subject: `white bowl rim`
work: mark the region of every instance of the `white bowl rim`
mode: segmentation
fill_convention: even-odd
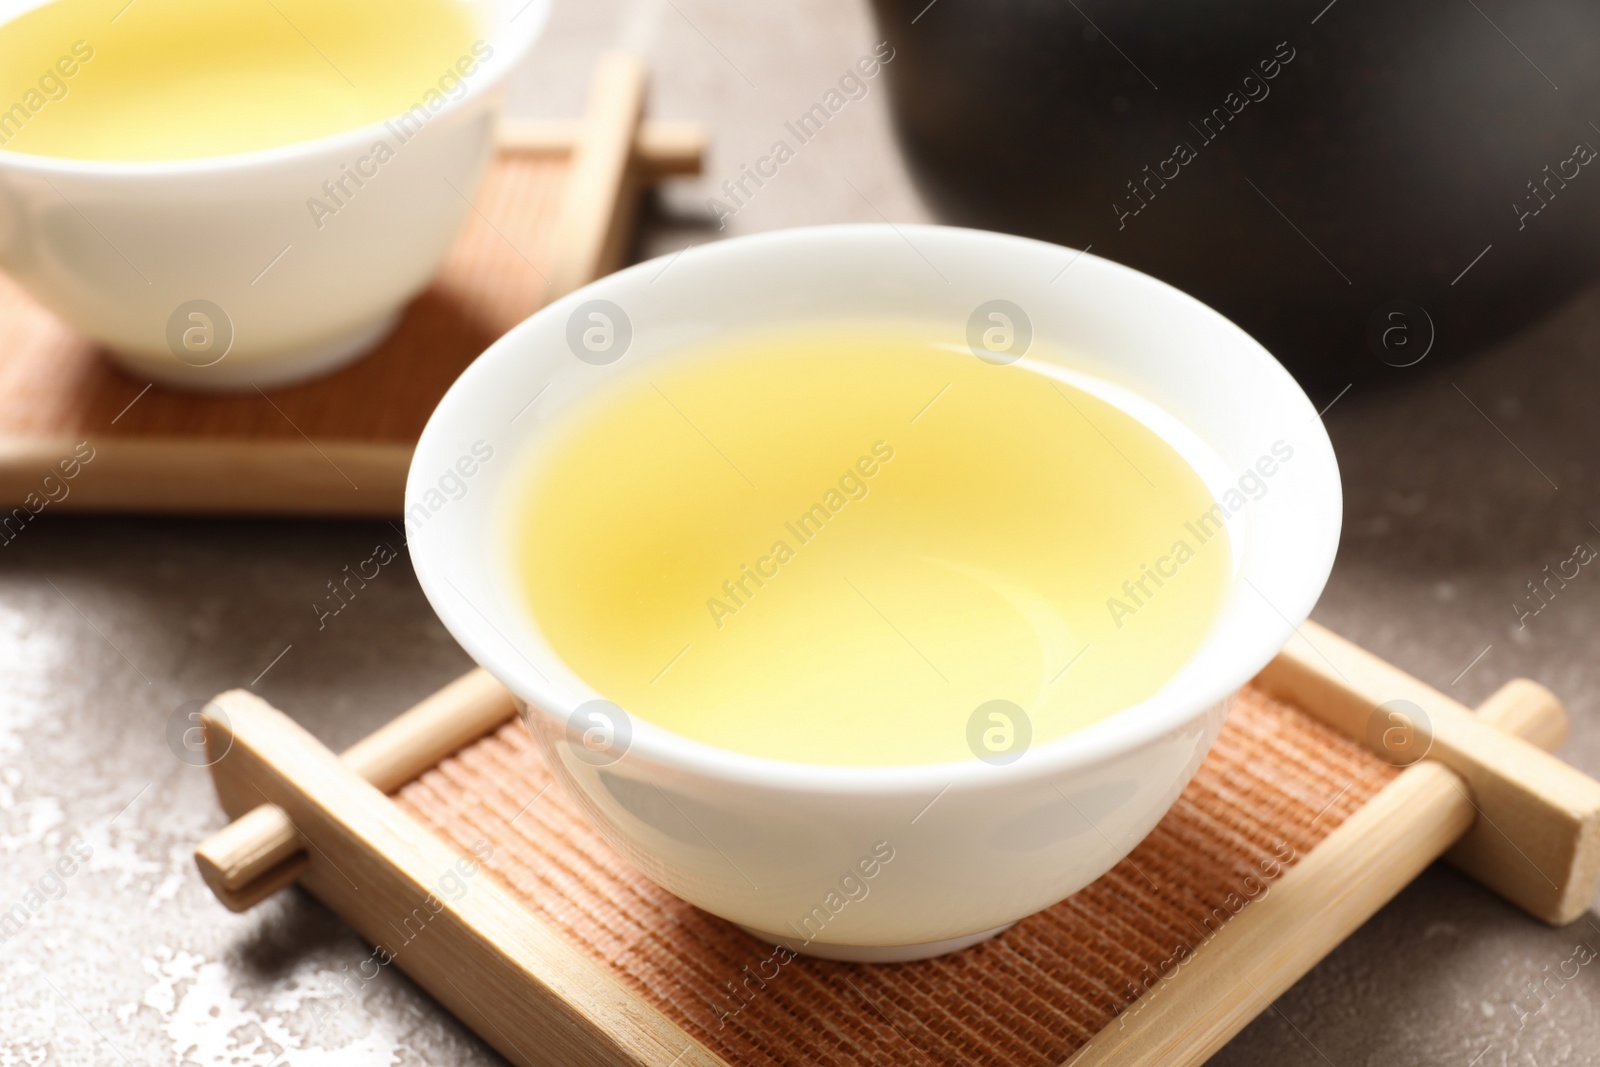
[[[1328,515],[1324,536],[1306,550],[1294,598],[1271,603],[1290,631],[1275,639],[1261,628],[1230,641],[1227,667],[1211,671],[1205,688],[1162,699],[1168,688],[1088,726],[1030,747],[1019,761],[999,767],[975,759],[933,764],[891,765],[833,765],[792,762],[751,755],[696,741],[633,714],[631,742],[620,763],[637,760],[692,776],[767,789],[838,796],[922,794],[932,799],[946,791],[978,791],[1049,779],[1126,754],[1186,728],[1229,699],[1271,660],[1310,614],[1331,573],[1342,523],[1342,489],[1334,450],[1316,408],[1281,363],[1243,329],[1201,301],[1152,276],[1091,253],[1024,237],[961,227],[916,224],[848,223],[775,230],[717,241],[696,249],[697,257],[740,255],[796,242],[877,238],[899,242],[918,237],[992,242],[1064,252],[1131,285],[1145,285],[1166,299],[1189,304],[1213,319],[1238,342],[1234,357],[1254,360],[1256,373],[1279,380],[1285,402],[1302,410],[1307,426],[1305,445],[1316,452],[1324,475],[1317,487]],[[655,277],[675,252],[618,271],[544,306],[497,340],[462,373],[439,403],[418,441],[404,494],[407,512],[438,469],[455,458],[445,445],[442,415],[492,387],[496,363],[515,361],[523,337],[537,328],[534,321],[568,315],[577,305],[644,276]],[[472,658],[551,724],[564,729],[566,716],[581,702],[518,663],[519,655],[503,650],[451,595],[442,562],[412,548],[412,563],[422,590],[442,622]]]
[[[239,153],[168,160],[92,160],[19,152],[0,148],[0,166],[51,175],[112,176],[138,178],[165,178],[180,175],[203,175],[251,169],[362,148],[387,130],[387,124],[405,113],[397,113],[367,124],[306,140]],[[550,13],[552,0],[527,0],[526,6],[507,22],[508,27],[526,11],[533,16],[510,40],[510,49],[502,59],[497,52],[497,76],[468,83],[468,92],[450,100],[433,118],[463,109],[470,101],[497,88],[540,38]],[[9,22],[44,4],[39,4],[0,22],[0,30]]]

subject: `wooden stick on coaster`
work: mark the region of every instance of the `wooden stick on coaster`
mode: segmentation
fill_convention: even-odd
[[[623,261],[636,210],[636,187],[641,175],[633,160],[632,147],[639,136],[646,88],[646,71],[641,59],[623,52],[603,56],[595,74],[581,135],[574,148],[562,211],[554,237],[555,259],[545,302],[552,301],[617,268]]]
[[[399,788],[433,765],[497,728],[516,712],[511,695],[488,673],[478,668],[441,689],[344,752],[340,758],[352,771],[386,793]],[[253,796],[244,798],[244,814],[225,805],[235,821],[197,847],[195,859],[204,881],[231,911],[245,911],[298,879],[305,869],[304,843],[282,810]]]
[[[209,744],[226,745],[227,776],[245,793],[271,797],[317,846],[304,878],[308,888],[380,949],[373,959],[396,965],[515,1064],[572,1067],[725,1067],[722,1061],[631,990],[618,977],[571,945],[480,869],[485,854],[465,853],[433,835],[283,714],[247,691],[235,690],[218,696],[204,716]]]
[[[1600,784],[1526,740],[1507,734],[1460,704],[1354,644],[1310,621],[1306,622],[1257,681],[1393,762],[1408,764],[1424,757],[1455,772],[1450,788],[1461,794],[1477,816],[1463,840],[1450,852],[1450,860],[1473,877],[1545,922],[1563,926],[1587,910],[1600,880]]]
[[[1067,1061],[1066,1067],[1152,1067],[1203,1063],[1400,891],[1472,827],[1479,814],[1461,777],[1444,765],[1425,758],[1412,765],[1325,838],[1162,980]],[[1509,743],[1535,739],[1546,741],[1564,736],[1566,717],[1558,698],[1539,685],[1521,679],[1507,684],[1481,707],[1475,717]],[[1327,666],[1294,659],[1278,669],[1303,671],[1307,677],[1328,672]]]
[[[698,123],[645,121],[639,127],[633,151],[641,182],[649,182],[669,177],[697,175],[701,173],[709,138],[705,127]],[[504,121],[497,137],[497,147],[502,154],[565,157],[570,156],[583,136],[584,124],[576,120],[517,119]]]

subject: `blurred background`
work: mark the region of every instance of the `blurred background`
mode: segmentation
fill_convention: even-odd
[[[1574,728],[1562,756],[1600,776],[1600,581],[1587,566],[1548,602],[1530,600],[1529,584],[1599,538],[1600,291],[1595,276],[1600,181],[1576,146],[1600,143],[1595,92],[1600,9],[1567,2],[1073,3],[880,0],[881,27],[864,0],[810,0],[764,8],[696,0],[594,0],[557,6],[549,30],[511,89],[513,115],[578,115],[599,54],[620,45],[649,57],[653,116],[706,122],[714,137],[704,177],[651,194],[635,253],[644,258],[741,233],[826,222],[955,220],[1057,239],[1157,273],[1236,318],[1297,372],[1326,418],[1346,481],[1344,544],[1316,619],[1471,705],[1514,676],[1534,677],[1567,700]],[[17,900],[77,834],[94,855],[26,929],[0,946],[0,1063],[493,1064],[499,1058],[391,968],[336,1013],[325,988],[370,951],[309,897],[289,892],[244,917],[225,913],[193,872],[193,844],[223,824],[206,771],[175,760],[164,735],[174,708],[248,682],[338,750],[471,666],[432,615],[402,558],[320,631],[311,605],[343,568],[402,538],[389,524],[83,518],[50,513],[2,550],[0,584],[0,904]],[[1600,917],[1548,930],[1450,870],[1432,869],[1219,1054],[1217,1064],[1582,1063],[1600,1040],[1600,980],[1587,969],[1533,1015],[1530,989],[1584,942],[1600,947]],[[896,58],[720,227],[707,204],[880,41]]]

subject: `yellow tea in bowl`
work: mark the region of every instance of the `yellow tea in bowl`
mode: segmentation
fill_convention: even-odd
[[[1033,745],[1059,737],[1155,694],[1199,647],[1219,609],[1234,567],[1227,531],[1205,482],[1173,444],[1127,411],[1032,360],[996,367],[914,325],[839,324],[734,337],[624,374],[563,416],[520,471],[510,533],[516,577],[535,623],[557,655],[597,692],[635,716],[712,746],[779,760],[837,766],[928,764],[973,758],[973,715],[996,700],[1023,710]]]
[[[0,26],[0,149],[37,155],[100,161],[184,160],[241,153],[310,140],[382,121],[463,92],[474,68],[490,54],[467,4],[453,0],[116,0],[53,0]]]

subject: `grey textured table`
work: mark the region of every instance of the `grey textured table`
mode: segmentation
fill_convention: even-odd
[[[403,561],[389,567],[320,632],[313,608],[331,578],[398,535],[385,524],[45,517],[0,552],[0,909],[42,884],[51,896],[26,927],[0,945],[0,1064],[470,1064],[498,1062],[496,1055],[404,978],[389,971],[343,996],[334,987],[370,950],[311,899],[290,891],[245,917],[227,914],[200,883],[190,857],[195,843],[222,824],[206,772],[175,760],[164,734],[174,708],[247,683],[338,749],[470,666],[431,614]],[[1399,389],[1354,388],[1326,416],[1347,480],[1345,543],[1317,618],[1469,704],[1518,674],[1544,682],[1568,700],[1574,727],[1564,757],[1600,775],[1599,577],[1590,566],[1522,626],[1513,608],[1528,583],[1586,539],[1600,546],[1595,398],[1600,396],[1600,291],[1589,293],[1517,341],[1448,366],[1423,364]],[[1217,1056],[1221,1065],[1590,1064],[1600,1043],[1600,964],[1566,964],[1570,980],[1551,979],[1584,943],[1600,951],[1600,916],[1547,930],[1451,871],[1431,870]],[[656,72],[655,115],[708,121],[717,136],[705,181],[666,193],[651,212],[641,252],[654,255],[720,235],[705,223],[704,198],[769,146],[785,119],[806,109],[875,39],[858,0],[808,0],[778,8],[683,0],[563,5],[512,95],[517,112],[575,114],[594,58],[614,43],[645,50]],[[881,86],[872,86],[735,216],[724,234],[836,220],[925,219],[892,145]],[[47,874],[78,838],[92,853],[57,883]]]

